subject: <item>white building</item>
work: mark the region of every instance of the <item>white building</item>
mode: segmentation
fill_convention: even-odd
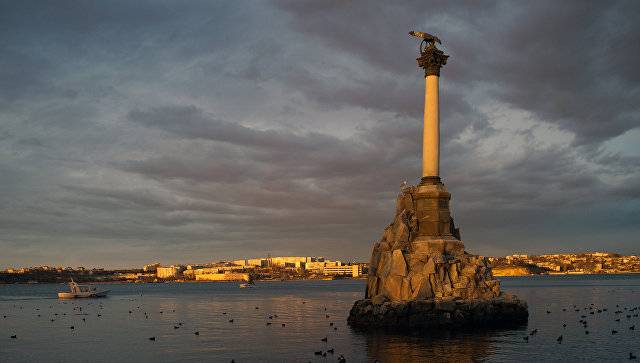
[[[319,261],[309,262],[305,264],[305,270],[306,270],[317,273],[324,273],[324,270],[328,267],[338,267],[343,265],[340,261],[336,261],[322,260],[324,261]]]
[[[164,279],[166,279],[177,278],[180,273],[182,272],[182,268],[178,266],[170,266],[166,267],[157,267],[156,270],[156,274],[157,278]]]
[[[357,264],[353,265],[335,266],[325,266],[322,272],[326,275],[345,275],[345,276],[349,275],[353,277],[358,277],[362,275],[362,266]]]
[[[265,258],[253,258],[255,259],[250,259],[236,260],[232,261],[234,264],[239,266],[246,267],[268,267],[268,260]]]

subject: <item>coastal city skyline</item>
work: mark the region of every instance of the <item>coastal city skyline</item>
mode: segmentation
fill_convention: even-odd
[[[640,168],[637,87],[638,41],[638,25],[625,2],[581,3],[444,3],[424,13],[407,4],[320,3],[308,7],[298,2],[224,3],[169,3],[158,6],[137,2],[75,4],[2,2],[0,117],[0,246],[0,266],[54,262],[99,265],[133,265],[147,259],[197,260],[202,255],[241,256],[249,253],[343,255],[362,260],[370,256],[372,242],[380,239],[381,227],[392,222],[394,201],[402,181],[419,182],[424,81],[415,63],[417,42],[406,34],[411,29],[437,33],[445,41],[441,47],[451,58],[441,82],[442,177],[452,195],[452,214],[469,251],[483,255],[605,249],[633,255],[640,245]]]
[[[499,256],[483,256],[503,268],[513,264],[528,265],[543,268],[535,273],[540,273],[545,271],[550,273],[571,271],[585,273],[609,273],[640,272],[640,255],[626,255],[612,251],[594,250],[595,251],[552,252],[541,254],[531,254],[522,252]],[[93,269],[128,270],[141,268],[145,270],[149,266],[157,267],[184,266],[204,266],[229,263],[244,266],[263,266],[275,265],[285,267],[304,268],[306,262],[329,262],[339,266],[356,264],[365,266],[369,263],[368,259],[336,258],[331,258],[323,256],[312,256],[276,255],[266,254],[262,256],[249,256],[221,259],[212,258],[189,261],[146,261],[137,265],[119,266],[111,266],[103,265],[95,266],[78,264],[68,265],[52,263],[26,266],[13,265],[9,266],[0,266],[0,272],[13,273],[21,273],[31,270],[73,270],[88,271]],[[582,262],[597,263],[591,260],[596,260],[602,264],[598,269],[594,266],[583,271],[580,267],[566,267],[575,262]],[[614,271],[610,266],[620,264],[632,263],[629,268]],[[620,262],[612,262],[612,259],[621,259]],[[605,268],[608,263],[609,269]]]

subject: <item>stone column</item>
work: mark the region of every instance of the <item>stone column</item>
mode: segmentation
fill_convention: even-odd
[[[425,96],[424,115],[422,177],[432,180],[439,180],[439,151],[440,147],[439,106],[439,79],[441,67],[446,64],[448,56],[435,46],[435,41],[427,42],[426,46],[421,46],[420,52],[420,56],[417,60],[418,65],[425,70]]]
[[[435,75],[429,75],[425,77],[425,94],[424,117],[423,140],[423,150],[422,173],[422,177],[439,177],[439,147],[440,143],[439,128],[439,76]]]

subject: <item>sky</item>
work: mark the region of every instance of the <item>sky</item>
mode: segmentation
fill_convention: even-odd
[[[168,264],[275,255],[305,255],[366,261],[385,227],[392,221],[399,184],[419,182],[425,73],[416,66],[419,41],[406,34],[413,29],[438,35],[449,58],[441,73],[441,175],[452,195],[451,208],[468,252],[486,255],[604,250],[629,254],[640,254],[640,24],[640,2],[636,1],[275,1],[0,1],[0,267],[42,265],[128,267],[156,261]]]

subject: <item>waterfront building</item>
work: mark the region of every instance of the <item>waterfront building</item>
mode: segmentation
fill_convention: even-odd
[[[241,280],[245,277],[238,277],[232,273],[245,273],[245,267],[238,265],[221,265],[223,266],[218,266],[187,269],[183,273],[184,278],[199,281],[220,281],[229,279],[232,280]],[[230,274],[226,277],[221,275]],[[247,267],[251,269],[254,267]]]
[[[244,267],[268,267],[268,260],[265,258],[255,258],[253,259],[246,259],[236,260],[232,261],[233,264]]]
[[[172,265],[173,266],[164,267],[158,266],[156,269],[156,274],[157,278],[164,279],[172,279],[176,278],[182,273],[182,269],[180,266],[176,266]]]
[[[324,261],[314,261],[306,263],[304,267],[306,271],[310,271],[316,273],[324,273],[324,269],[327,267],[335,267],[342,266],[342,262],[338,261],[323,260]]]
[[[324,275],[339,275],[356,277],[360,277],[362,274],[362,266],[358,264],[353,265],[333,266],[325,266],[323,270]]]
[[[190,264],[186,266],[186,270],[182,271],[183,278],[187,280],[191,280],[195,279],[195,277],[196,271],[206,267],[203,265],[198,265]]]
[[[260,258],[248,259],[241,259],[232,261],[233,264],[246,267],[259,267],[263,268],[270,267],[282,267],[301,268],[305,268],[305,265],[312,262],[324,262],[324,257],[296,256],[279,256],[275,257]]]
[[[250,277],[248,273],[230,272],[219,273],[209,272],[199,273],[195,274],[195,280],[198,281],[249,281]]]
[[[195,279],[195,270],[193,269],[188,269],[184,270],[182,274],[184,279],[187,280],[191,280]]]
[[[224,265],[222,266],[215,266],[211,268],[216,269],[219,271],[217,272],[234,271],[242,271],[246,269],[246,268],[250,268],[251,269],[255,267],[250,266],[242,267],[244,266],[232,265]]]
[[[311,257],[296,257],[288,256],[286,257],[274,257],[270,258],[270,266],[286,267],[303,268],[307,262],[312,262],[313,258]]]
[[[152,279],[157,276],[156,275],[152,273],[146,273],[142,272],[144,273],[123,273],[117,274],[117,276],[126,280],[137,280]]]

